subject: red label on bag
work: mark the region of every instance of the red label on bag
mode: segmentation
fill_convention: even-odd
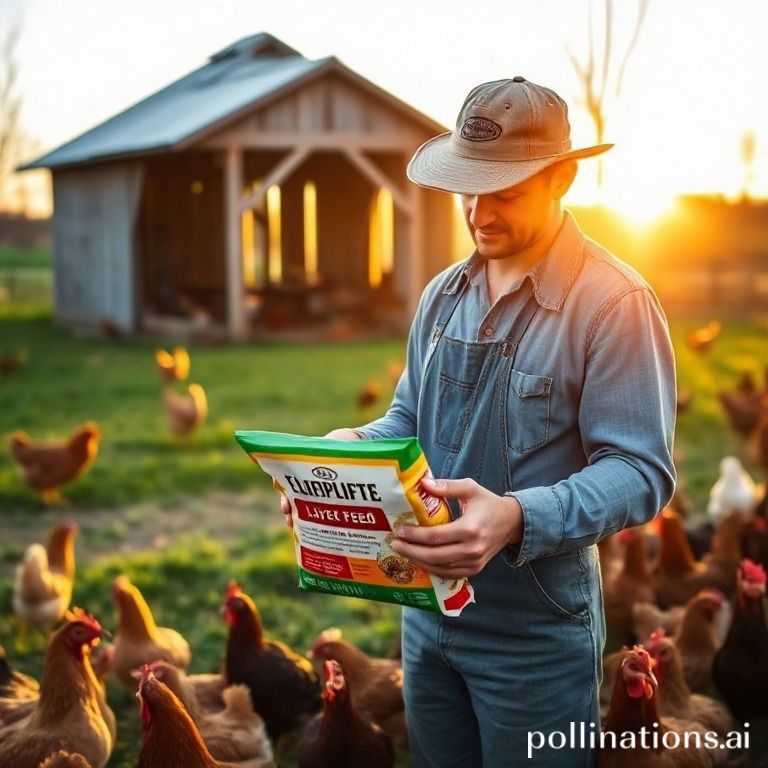
[[[337,578],[352,579],[353,577],[347,558],[325,553],[317,552],[301,546],[301,563],[302,567],[309,571],[326,576]]]
[[[372,507],[350,506],[331,504],[321,501],[310,501],[298,498],[294,500],[299,519],[322,525],[345,528],[381,531],[389,531],[391,526],[383,509]]]

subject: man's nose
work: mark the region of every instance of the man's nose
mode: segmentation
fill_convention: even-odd
[[[492,222],[495,217],[495,213],[491,204],[492,196],[483,195],[479,195],[470,198],[467,205],[468,211],[468,217],[472,226],[476,228],[482,228]]]

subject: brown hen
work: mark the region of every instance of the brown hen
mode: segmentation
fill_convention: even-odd
[[[115,579],[113,587],[113,597],[118,609],[118,626],[114,640],[114,651],[111,668],[117,678],[127,690],[134,691],[136,686],[135,680],[131,672],[155,660],[164,660],[182,669],[187,669],[191,660],[191,652],[188,642],[179,632],[171,628],[157,626],[150,608],[140,591],[124,574]]]
[[[701,693],[692,693],[685,679],[681,654],[676,642],[662,630],[658,630],[643,644],[654,661],[654,673],[659,683],[658,694],[658,706],[662,716],[671,716],[696,722],[722,737],[736,728],[736,723],[731,714],[723,703]]]
[[[198,729],[182,703],[170,689],[156,678],[148,664],[141,667],[141,675],[137,695],[139,701],[142,726],[142,739],[137,768],[236,768],[236,764],[220,762],[213,757],[205,745]]]
[[[148,665],[156,678],[167,686],[179,698],[194,721],[208,750],[217,759],[247,764],[251,768],[270,768],[274,765],[272,745],[267,735],[263,718],[254,711],[249,690],[246,685],[234,685],[224,688],[221,698],[221,706],[217,712],[205,711],[198,701],[193,686],[180,670],[167,662],[158,661]]]
[[[408,743],[402,689],[403,676],[401,663],[398,659],[370,657],[352,643],[343,639],[340,628],[332,628],[321,633],[313,645],[311,654],[321,661],[335,660],[340,663],[353,694],[355,703],[361,715],[377,723],[389,737],[395,747],[406,748]]]
[[[0,765],[16,768],[36,768],[48,756],[61,749],[81,754],[96,768],[104,768],[113,748],[115,733],[115,718],[102,694],[90,664],[88,651],[104,633],[98,621],[79,609],[74,609],[67,621],[52,637],[45,654],[40,686],[40,696],[31,708],[24,701],[25,716],[8,724],[0,725]]]
[[[27,433],[20,431],[14,432],[10,438],[10,448],[11,454],[25,482],[39,492],[44,502],[51,505],[61,501],[59,487],[72,481],[87,471],[97,455],[101,433],[96,423],[88,422],[75,430],[65,441],[36,442]]]
[[[388,738],[380,727],[362,715],[355,703],[351,686],[338,662],[334,660],[326,660],[323,665],[325,684],[323,695],[323,711],[310,721],[303,734],[297,752],[297,768],[392,768],[394,764],[394,750]]]
[[[74,540],[78,529],[75,523],[68,522],[55,526],[50,533],[47,549],[38,543],[31,544],[26,550],[23,562],[17,566],[12,603],[14,612],[20,620],[23,634],[29,626],[46,630],[62,619],[70,604],[75,574],[75,555]]]
[[[662,717],[658,705],[658,682],[652,670],[653,660],[641,645],[623,651],[615,680],[608,712],[605,719],[597,761],[597,768],[706,768],[727,758],[727,750],[705,749],[706,730],[696,723],[672,717]],[[667,736],[665,746],[664,735],[672,731],[674,736]],[[697,733],[702,746],[695,743]],[[629,734],[635,734],[633,744]],[[645,746],[641,742],[645,733]]]
[[[187,394],[182,396],[170,389],[165,389],[163,393],[164,403],[169,426],[172,433],[178,437],[187,437],[194,433],[206,419],[208,412],[208,407],[206,393],[203,387],[196,383],[190,383],[187,388]]]

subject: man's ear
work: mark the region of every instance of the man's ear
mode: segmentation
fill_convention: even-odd
[[[561,199],[567,192],[571,186],[575,178],[577,170],[577,164],[576,160],[566,160],[554,164],[550,169],[550,186],[552,193],[554,199]]]

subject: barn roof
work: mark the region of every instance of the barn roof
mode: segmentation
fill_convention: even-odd
[[[242,39],[213,54],[206,64],[76,138],[24,165],[19,169],[54,168],[83,164],[183,147],[191,142],[241,116],[247,111],[306,80],[330,69],[340,71],[375,91],[392,105],[420,121],[432,132],[444,131],[444,127],[350,70],[333,57],[310,60],[268,33],[260,33]]]

